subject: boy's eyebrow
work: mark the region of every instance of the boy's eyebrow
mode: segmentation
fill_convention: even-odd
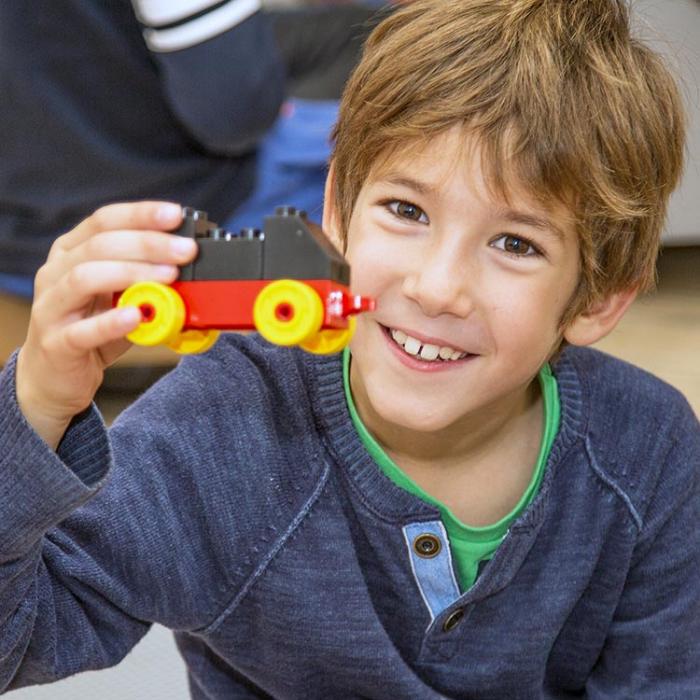
[[[389,174],[382,178],[381,178],[385,183],[409,188],[414,190],[420,194],[427,195],[433,192],[435,188],[431,185],[420,181],[410,177],[394,174]]]
[[[539,229],[546,233],[552,233],[558,240],[563,242],[565,236],[562,230],[548,219],[543,218],[523,212],[519,212],[511,209],[501,209],[498,213],[499,217],[511,223],[524,225]]]

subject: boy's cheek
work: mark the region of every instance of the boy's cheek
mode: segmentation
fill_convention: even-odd
[[[413,268],[420,264],[422,252],[418,250],[416,246],[411,246],[407,240],[401,240],[388,237],[379,232],[370,230],[366,233],[359,234],[350,238],[345,257],[352,266],[362,270],[369,276],[380,276],[384,277],[405,275]]]
[[[351,266],[353,292],[358,293],[368,293],[376,288],[381,287],[383,282],[399,274],[396,263],[392,261],[387,251],[376,248],[366,248],[361,249],[355,248],[348,249],[347,259]]]

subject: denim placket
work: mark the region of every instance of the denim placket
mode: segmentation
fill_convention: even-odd
[[[411,523],[403,527],[404,537],[407,545],[413,573],[422,597],[431,615],[431,622],[444,610],[460,597],[460,591],[455,577],[447,534],[441,520],[424,522]],[[415,544],[418,539],[425,535],[431,535],[439,540],[440,546],[436,554],[429,556],[421,555],[416,549]]]

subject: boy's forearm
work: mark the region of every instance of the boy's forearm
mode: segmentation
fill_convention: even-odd
[[[15,382],[16,356],[13,356],[0,374],[0,563],[20,556],[33,547],[47,530],[63,520],[76,508],[97,492],[96,487],[109,471],[111,457],[106,429],[94,407],[75,419],[75,424],[61,434],[63,442],[58,452],[36,431],[23,413],[17,400]]]
[[[16,392],[18,405],[27,422],[52,450],[56,450],[71,421],[71,417],[51,415],[48,411],[42,411],[38,402],[32,395],[31,387],[23,384],[17,387]]]
[[[20,410],[29,425],[36,433],[51,449],[55,451],[74,417],[75,413],[67,407],[53,408],[45,405],[35,387],[31,376],[27,376],[24,366],[24,355],[20,348],[9,367],[14,370],[14,379],[16,400]]]
[[[66,454],[62,456],[63,446],[57,452],[51,449],[25,419],[16,400],[15,376],[16,354],[0,373],[0,637],[4,651],[0,660],[0,692],[23,685],[54,680],[65,673],[61,668],[60,653],[54,653],[57,619],[54,609],[52,574],[42,562],[44,551],[43,539],[47,532],[98,492],[97,486],[104,478],[110,463],[107,435],[99,415],[93,409],[68,430],[64,439]],[[75,650],[66,649],[63,655],[69,657]],[[44,619],[40,615],[40,609],[46,612]]]

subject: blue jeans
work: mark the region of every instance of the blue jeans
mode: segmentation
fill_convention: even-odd
[[[4,292],[13,295],[28,298],[33,297],[33,278],[26,276],[4,274],[0,272],[0,293]]]

